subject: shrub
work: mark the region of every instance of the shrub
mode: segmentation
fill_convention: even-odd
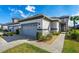
[[[38,37],[38,41],[46,41],[52,39],[52,34],[51,33],[46,36],[43,36],[42,33],[39,33]]]
[[[47,37],[47,40],[49,40],[53,37],[51,32],[50,34],[49,34],[45,37]]]
[[[70,39],[71,35],[70,36],[70,32],[67,32],[65,36],[65,39]]]
[[[12,36],[16,33],[14,32],[8,32],[7,34],[8,36]]]
[[[71,34],[71,39],[78,41],[79,41],[79,33],[78,32],[74,32],[72,33]]]
[[[37,32],[36,37],[37,40],[39,40],[42,35],[42,32]]]
[[[7,33],[3,33],[3,36],[8,36],[8,34]]]
[[[39,41],[46,41],[46,36],[41,36],[39,39]]]
[[[2,28],[1,30],[0,28],[0,32],[3,32]]]
[[[69,39],[79,41],[79,30],[74,30],[70,31],[66,33],[66,37],[64,38]]]
[[[53,35],[59,35],[61,33],[59,32],[52,32]]]

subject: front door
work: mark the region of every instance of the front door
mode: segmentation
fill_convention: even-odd
[[[63,32],[65,31],[65,24],[61,24],[60,27],[60,31]]]

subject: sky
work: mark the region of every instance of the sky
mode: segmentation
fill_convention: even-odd
[[[79,15],[79,5],[0,5],[0,23],[3,23],[1,24],[6,23],[13,21],[12,20],[12,18],[25,18],[38,14],[42,14],[46,15],[50,17],[57,16],[57,17],[62,16],[68,16]],[[70,24],[71,24],[71,23],[70,22]]]

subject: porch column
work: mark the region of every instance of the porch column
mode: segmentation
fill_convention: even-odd
[[[57,32],[59,32],[59,27],[60,29],[59,23],[60,22],[56,22]]]

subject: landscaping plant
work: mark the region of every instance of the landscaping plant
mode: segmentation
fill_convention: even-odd
[[[37,40],[40,41],[46,41],[51,40],[53,36],[52,37],[52,33],[49,34],[45,36],[43,36],[41,32],[38,32],[37,35]]]
[[[7,32],[8,37],[9,36],[12,36],[16,33],[14,32]]]
[[[66,33],[66,39],[69,39],[79,41],[79,30],[75,30],[77,29],[70,31]]]
[[[52,32],[53,35],[59,35],[61,33],[59,32]]]

